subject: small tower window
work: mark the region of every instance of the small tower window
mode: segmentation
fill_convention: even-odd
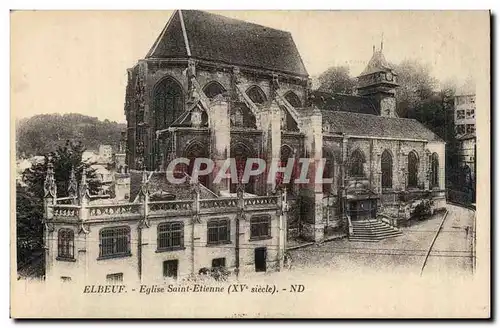
[[[382,184],[382,188],[392,188],[392,157],[388,150],[386,150],[382,153],[381,162]]]
[[[364,157],[362,153],[357,149],[352,154],[350,160],[350,175],[353,177],[363,177],[364,175],[364,167],[363,169],[364,161]]]
[[[415,152],[413,151],[408,154],[408,187],[412,188],[416,188],[418,185],[418,171],[419,161],[417,156]]]
[[[58,260],[70,260],[74,259],[74,234],[73,230],[69,229],[60,229],[58,233]]]

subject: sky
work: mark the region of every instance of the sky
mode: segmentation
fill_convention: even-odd
[[[119,122],[125,122],[123,106],[127,79],[126,69],[132,67],[137,61],[145,56],[171,15],[173,11],[19,11],[11,13],[11,105],[13,118],[22,118],[45,113],[78,113]],[[332,65],[349,65],[352,76],[357,76],[363,69],[371,57],[374,44],[379,50],[383,34],[383,52],[388,61],[397,63],[405,59],[414,59],[429,65],[434,76],[441,81],[455,80],[459,84],[484,72],[484,65],[477,65],[489,60],[489,20],[489,12],[445,11],[371,11],[211,11],[220,14],[291,32],[306,67],[311,76],[316,76]]]

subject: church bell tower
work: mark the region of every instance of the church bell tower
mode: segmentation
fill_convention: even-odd
[[[376,51],[374,45],[373,50],[373,55],[364,71],[358,76],[358,95],[371,98],[380,116],[389,117],[398,117],[396,111],[396,106],[395,91],[398,86],[397,81],[397,75],[386,60],[383,54],[383,42],[381,42],[380,50]]]

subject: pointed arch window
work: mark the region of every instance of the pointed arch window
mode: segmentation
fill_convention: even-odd
[[[417,154],[413,151],[411,151],[408,155],[408,187],[413,188],[417,188],[418,186],[418,172],[419,162]]]
[[[171,77],[166,77],[159,82],[154,88],[153,93],[153,107],[155,118],[155,124],[156,130],[164,129],[170,126],[184,111],[184,97],[182,87],[176,80]]]
[[[364,177],[364,167],[363,167],[365,160],[363,155],[359,149],[356,149],[352,154],[350,158],[350,165],[349,172],[351,177]]]
[[[64,228],[58,231],[58,255],[57,260],[74,260],[74,230]]]
[[[207,83],[203,89],[204,94],[208,97],[206,98],[212,99],[219,95],[223,95],[226,91],[224,87],[218,82],[216,81],[212,81],[208,83]]]
[[[388,150],[384,150],[381,157],[381,164],[382,184],[382,188],[388,189],[392,188],[393,172],[393,165],[392,156]]]
[[[431,171],[430,182],[431,188],[435,188],[439,187],[439,157],[437,153],[433,153],[431,156]]]
[[[260,87],[256,86],[251,86],[246,92],[247,96],[256,104],[262,104],[266,102],[267,100],[267,98],[265,94]]]
[[[290,105],[291,105],[295,108],[299,108],[302,107],[302,104],[299,97],[292,91],[290,91],[286,93],[284,97]]]

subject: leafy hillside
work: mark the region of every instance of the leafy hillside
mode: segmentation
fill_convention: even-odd
[[[27,157],[35,155],[42,155],[56,150],[57,146],[62,146],[68,140],[81,141],[87,150],[97,150],[100,144],[111,144],[115,150],[119,145],[121,135],[121,131],[126,131],[126,125],[107,120],[101,121],[97,118],[79,114],[72,113],[70,114],[50,114],[38,115],[18,121],[16,127],[16,143],[17,157]]]

